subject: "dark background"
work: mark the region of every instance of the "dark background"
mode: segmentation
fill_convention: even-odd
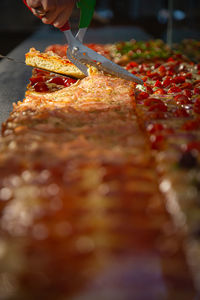
[[[168,1],[162,0],[159,1],[153,0],[97,0],[96,11],[92,22],[91,27],[104,27],[108,25],[114,26],[119,25],[123,26],[128,25],[138,26],[154,38],[159,38],[166,39],[167,18],[163,17],[167,12]],[[9,52],[30,35],[41,25],[41,21],[34,17],[23,4],[22,0],[0,0],[0,54],[6,54]],[[200,0],[174,0],[173,3],[174,12],[178,10],[186,16],[181,20],[173,18],[173,41],[177,42],[185,38],[191,38],[200,39]],[[78,22],[78,13],[76,8],[71,19],[72,25]],[[55,30],[53,27],[49,30]]]

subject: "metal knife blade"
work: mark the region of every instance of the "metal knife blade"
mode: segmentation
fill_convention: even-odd
[[[136,76],[132,74],[120,66],[114,63],[110,60],[94,51],[86,46],[82,46],[80,42],[80,46],[72,49],[72,53],[73,57],[83,63],[92,65],[98,68],[99,69],[116,76],[119,77],[123,78],[127,80],[130,80],[143,85],[143,80]]]

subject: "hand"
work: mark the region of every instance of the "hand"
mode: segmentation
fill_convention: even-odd
[[[27,4],[31,9],[34,15],[41,18],[42,22],[46,24],[51,24],[56,27],[60,28],[65,25],[65,24],[68,20],[72,12],[76,0],[26,0]]]

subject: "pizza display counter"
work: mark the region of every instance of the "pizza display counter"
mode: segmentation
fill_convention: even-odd
[[[4,61],[0,65],[0,90],[2,133],[0,144],[0,299],[7,300],[47,299],[94,300],[198,299],[200,266],[199,257],[199,226],[200,222],[199,203],[199,130],[200,126],[199,119],[199,66],[180,53],[172,51],[161,41],[151,41],[144,34],[145,43],[133,41],[113,43],[101,47],[109,58],[143,79],[143,86],[115,77],[97,72],[79,80],[71,81],[66,85],[63,77],[44,71]],[[14,50],[9,56],[24,61],[24,54],[33,46],[42,52],[47,47],[57,55],[63,53],[65,46],[52,44],[62,43],[60,33],[44,31],[37,33]],[[100,31],[101,41],[90,30],[87,43],[93,42],[93,49],[99,50],[97,42],[107,43],[108,33]],[[46,90],[35,88],[42,83]],[[51,59],[52,55],[46,53],[46,60]],[[17,102],[12,109],[11,102]],[[129,36],[122,35],[128,40]]]

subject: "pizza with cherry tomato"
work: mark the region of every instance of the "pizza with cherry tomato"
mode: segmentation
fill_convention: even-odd
[[[34,67],[24,100],[15,104],[7,121],[3,124],[0,146],[0,229],[2,237],[0,241],[0,275],[2,279],[0,286],[2,299],[108,299],[178,299],[185,300],[198,298],[200,267],[199,255],[200,247],[200,212],[199,208],[200,190],[200,65],[191,60],[182,46],[172,51],[164,42],[158,40],[141,42],[132,40],[108,45],[89,44],[92,49],[120,64],[130,72],[140,77],[144,82],[143,86],[104,73],[94,73],[87,77],[76,76],[68,71],[75,67],[67,62],[66,45],[50,45],[43,54],[35,50],[29,52]],[[54,73],[65,64],[65,74],[59,75]]]

